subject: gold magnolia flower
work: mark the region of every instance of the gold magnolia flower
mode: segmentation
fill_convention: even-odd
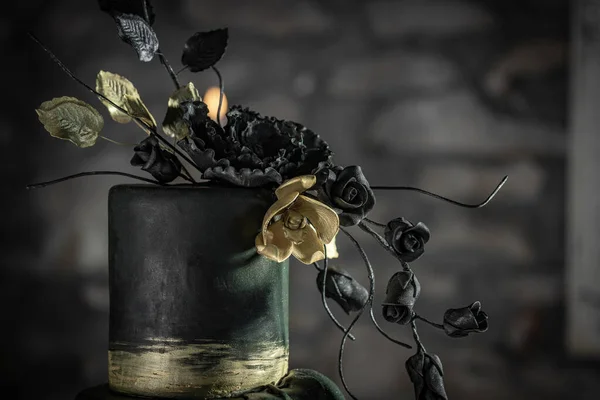
[[[292,255],[303,263],[308,264],[324,259],[324,246],[332,242],[339,230],[339,218],[335,211],[317,200],[302,195],[300,194],[314,186],[317,178],[313,175],[305,175],[288,180],[276,189],[275,193],[278,200],[268,209],[264,217],[261,231],[256,238],[255,242],[258,253],[274,261],[282,262]]]

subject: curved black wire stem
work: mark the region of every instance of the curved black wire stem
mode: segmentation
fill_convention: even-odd
[[[379,244],[395,258],[401,263],[404,270],[410,270],[408,264],[400,258],[400,257],[383,237],[366,224],[361,221],[358,225],[362,230],[370,234],[374,238],[376,239]]]
[[[218,78],[219,82],[219,100],[217,110],[217,114],[216,116],[219,127],[222,127],[221,118],[220,114],[221,110],[224,93],[224,85],[221,73],[220,72],[215,66],[211,66],[211,68],[216,74]]]
[[[414,314],[413,319],[416,320],[420,320],[438,329],[443,330],[444,330],[444,325],[433,322],[423,317],[418,314]]]
[[[413,336],[413,338],[419,350],[420,350],[425,353],[426,351],[425,347],[424,346],[420,340],[417,330],[417,329],[414,317],[411,321],[411,325]]]
[[[343,374],[343,354],[346,340],[351,330],[360,318],[368,305],[372,316],[372,305],[375,293],[375,283],[374,272],[366,254],[356,239],[348,232],[344,229],[340,227],[340,231],[344,233],[352,242],[359,252],[367,268],[370,287],[369,288],[369,295],[368,299],[348,327],[342,339],[340,347],[338,363],[338,367],[340,378],[345,389],[354,400],[358,400],[349,389]],[[373,321],[380,331],[383,334],[394,342],[407,348],[413,348],[409,345],[392,339],[380,329],[373,317]]]
[[[98,92],[80,79],[63,64],[57,56],[53,54],[51,50],[47,47],[32,33],[28,31],[28,34],[32,40],[38,44],[61,69],[70,77],[75,81],[83,86],[97,96],[105,100],[115,108],[124,113],[149,130],[151,135],[168,147],[183,159],[200,171],[197,165],[193,161],[177,148],[160,135],[158,133],[155,128],[149,125],[137,116],[132,115],[127,111],[102,94]]]
[[[176,88],[176,89],[180,89],[180,85],[176,75],[173,69],[159,48],[158,48],[155,54],[158,54],[160,62],[164,66],[172,80]],[[144,17],[147,23],[150,24],[150,19],[147,5],[146,1],[142,1],[142,5],[144,13]]]
[[[363,220],[364,221],[367,223],[372,224],[370,225],[376,226],[382,228],[384,228],[388,225],[381,223],[380,223],[365,217]]]
[[[114,175],[123,176],[141,181],[158,185],[163,186],[167,186],[167,185],[158,181],[146,178],[139,176],[118,171],[93,171],[89,172],[84,172],[64,177],[50,181],[27,185],[26,188],[29,189],[33,189],[40,188],[58,183],[77,178],[86,176],[109,175]]]
[[[478,204],[467,204],[456,201],[442,196],[419,188],[404,186],[371,186],[371,189],[376,190],[398,190],[413,191],[433,197],[437,199],[442,200],[461,207],[468,208],[479,208],[483,207],[489,203],[502,187],[506,182],[509,176],[505,176],[490,195],[482,202]]]
[[[160,62],[165,68],[174,84],[176,88],[176,89],[180,89],[181,86],[178,80],[177,75],[170,64],[166,58],[159,48],[159,49],[157,49],[156,53],[159,57]]]
[[[326,280],[328,268],[328,263],[326,250],[326,246],[324,246],[325,250],[324,251],[325,256],[323,269],[320,268],[317,262],[313,263],[318,270],[323,272],[323,279],[321,289],[321,297],[322,303],[326,311],[330,318],[333,322],[342,332],[346,333],[347,329],[341,324],[333,314],[327,303],[326,296]],[[349,338],[354,341],[355,337],[351,334],[349,334]]]

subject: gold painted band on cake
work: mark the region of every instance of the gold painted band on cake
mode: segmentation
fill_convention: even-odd
[[[172,398],[184,398],[196,397],[208,399],[229,396],[233,393],[240,393],[261,386],[278,382],[288,371],[289,349],[280,342],[270,342],[239,346],[228,344],[211,342],[184,344],[175,340],[162,339],[160,344],[139,345],[124,343],[112,343],[109,352],[109,385],[112,390],[131,395]],[[123,347],[136,350],[121,350]]]

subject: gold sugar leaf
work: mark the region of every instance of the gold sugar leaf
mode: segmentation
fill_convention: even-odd
[[[104,96],[121,108],[127,110],[130,115],[121,111],[108,101],[100,97],[100,101],[106,106],[113,120],[119,123],[127,123],[131,121],[133,116],[139,118],[153,128],[156,128],[156,122],[141,99],[140,95],[134,85],[126,78],[117,74],[105,71],[100,71],[97,76],[96,83],[96,91]]]
[[[168,101],[168,107],[162,126],[166,135],[173,137],[178,141],[188,136],[190,134],[188,125],[183,120],[183,112],[180,108],[181,103],[188,101],[201,101],[202,99],[193,83],[190,83],[176,90],[171,96]]]
[[[101,114],[93,107],[85,102],[75,98],[74,97],[61,97],[42,103],[36,111],[40,121],[48,132],[54,137],[69,141],[81,148],[89,147],[94,145],[104,125],[104,120]]]
[[[130,95],[125,95],[125,107],[132,117],[136,117],[143,121],[144,123],[153,128],[156,129],[156,122],[154,118],[150,113],[145,105],[139,97],[135,97]],[[143,129],[150,135],[150,130],[145,126],[138,123],[139,126]]]

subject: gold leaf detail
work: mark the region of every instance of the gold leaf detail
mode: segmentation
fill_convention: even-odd
[[[105,71],[100,71],[97,76],[96,83],[96,91],[103,95],[121,108],[127,110],[130,115],[122,112],[109,102],[102,98],[99,99],[107,108],[113,120],[119,123],[127,123],[132,120],[132,116],[140,119],[152,128],[156,128],[156,121],[143,102],[135,86],[126,78],[117,74]],[[146,127],[142,126],[146,131]]]
[[[171,96],[168,101],[168,108],[162,125],[164,133],[169,136],[174,138],[178,141],[188,136],[189,134],[189,126],[183,120],[183,112],[180,108],[181,103],[188,101],[201,101],[202,99],[199,94],[193,83],[190,83],[176,90]]]
[[[95,108],[81,100],[71,97],[61,97],[42,103],[36,111],[40,121],[48,132],[54,137],[65,140],[68,140],[79,147],[83,148],[93,146],[97,140],[98,136],[104,125],[104,121],[101,115]]]

